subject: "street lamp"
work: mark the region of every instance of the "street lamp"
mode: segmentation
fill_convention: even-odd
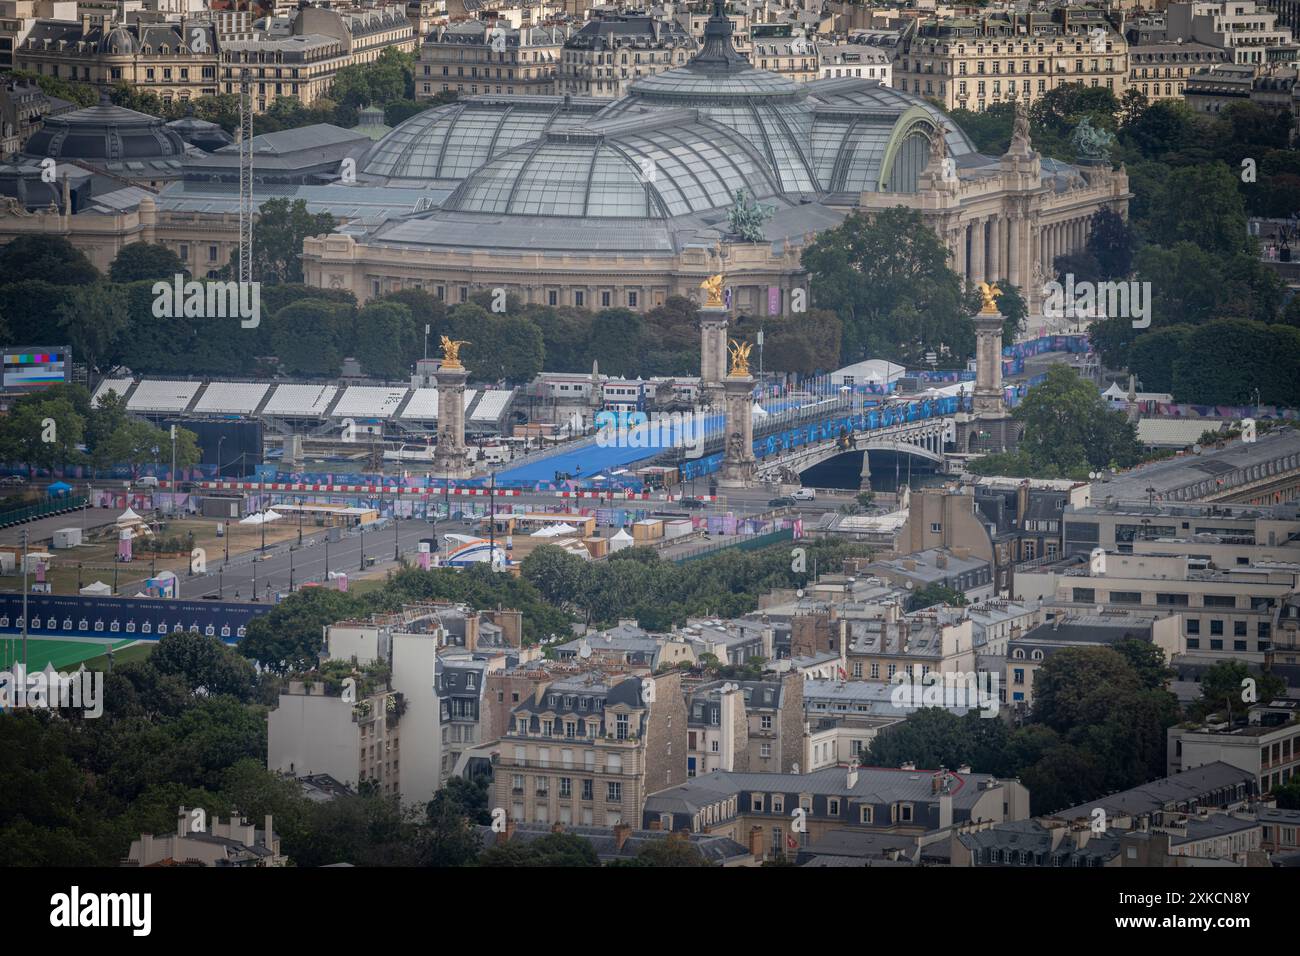
[[[219,436],[219,439],[217,449],[217,461],[216,480],[219,486],[221,479],[221,448],[226,436]]]

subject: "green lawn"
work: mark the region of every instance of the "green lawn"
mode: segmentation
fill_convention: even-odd
[[[28,636],[28,670],[42,670],[50,663],[57,670],[74,670],[80,662],[103,657],[106,647],[111,642],[55,640]],[[0,638],[0,670],[7,670],[15,663],[22,663],[22,638]],[[131,642],[134,638],[112,642],[114,648],[119,648]],[[115,654],[115,663],[125,659],[124,655]]]

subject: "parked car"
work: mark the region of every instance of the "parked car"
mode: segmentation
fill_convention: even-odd
[[[682,508],[691,509],[701,509],[706,506],[706,502],[694,497],[683,497],[679,503]]]
[[[154,476],[143,476],[135,480],[135,487],[140,488],[159,488],[159,479]]]
[[[790,496],[797,501],[812,501],[816,499],[815,490],[810,488],[800,488]]]
[[[20,476],[12,475],[0,477],[0,486],[16,486],[26,484],[26,480]]]
[[[791,507],[795,505],[795,499],[788,496],[782,496],[770,500],[768,503],[769,507],[777,508],[782,507]]]

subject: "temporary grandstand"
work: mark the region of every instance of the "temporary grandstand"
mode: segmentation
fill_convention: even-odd
[[[348,423],[398,441],[435,433],[438,416],[438,396],[435,388],[392,386],[212,381],[208,382],[119,377],[103,380],[94,393],[95,401],[112,391],[125,399],[128,412],[155,421],[182,414],[189,418],[251,418],[261,420],[269,433],[327,440],[339,438]],[[516,394],[514,389],[465,390],[463,397],[467,432],[485,436],[509,433]]]

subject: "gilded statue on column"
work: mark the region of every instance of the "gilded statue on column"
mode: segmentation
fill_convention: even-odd
[[[706,291],[707,297],[704,306],[710,308],[724,307],[723,294],[723,287],[724,277],[721,273],[709,277],[700,283],[700,288]]]
[[[976,285],[982,300],[981,314],[998,314],[997,299],[1004,293],[995,283],[981,282]]]
[[[464,368],[459,359],[459,351],[462,346],[470,343],[466,340],[454,340],[445,335],[441,335],[441,345],[443,353],[443,360],[441,365],[442,369],[454,370]]]
[[[749,375],[749,356],[753,346],[752,343],[739,341],[732,339],[728,347],[728,351],[731,359],[730,377],[744,377]]]

